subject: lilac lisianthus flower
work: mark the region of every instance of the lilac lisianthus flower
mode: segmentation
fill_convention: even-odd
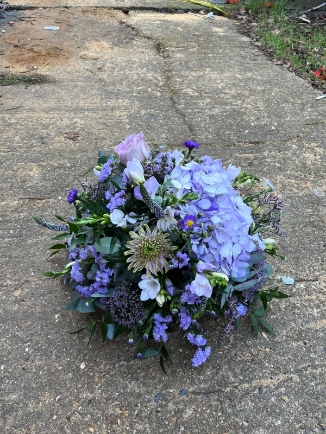
[[[133,158],[133,160],[127,162],[127,166],[124,170],[125,175],[131,180],[135,182],[137,184],[144,183],[145,181],[144,174],[144,170],[139,160],[135,158]]]
[[[70,190],[67,196],[67,201],[70,205],[71,204],[77,199],[78,194],[78,190],[77,189],[74,189]]]
[[[143,132],[138,132],[140,133],[130,135],[122,142],[114,148],[119,157],[120,161],[123,165],[127,165],[127,161],[131,161],[135,158],[141,162],[149,158],[151,152],[149,147],[144,140]]]
[[[206,276],[203,274],[196,273],[195,279],[191,282],[189,289],[192,293],[197,295],[198,296],[204,296],[208,298],[211,297],[212,293],[212,287],[210,283]]]
[[[152,199],[154,198],[157,191],[160,185],[154,176],[151,176],[146,182],[145,180],[144,186]],[[140,187],[138,186],[137,185],[134,189],[134,197],[138,200],[143,200],[142,196],[140,192]]]
[[[159,280],[150,275],[145,274],[141,276],[141,280],[138,284],[138,285],[142,290],[140,298],[143,302],[144,301],[151,299],[155,299],[159,293],[161,288]]]

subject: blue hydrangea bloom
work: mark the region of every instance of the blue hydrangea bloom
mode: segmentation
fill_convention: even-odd
[[[190,192],[198,193],[198,199],[181,206],[181,216],[196,216],[196,225],[191,236],[192,252],[201,260],[213,264],[216,270],[220,270],[229,276],[240,278],[244,276],[250,260],[250,253],[256,250],[256,245],[248,234],[249,228],[253,221],[251,215],[251,208],[245,204],[237,191],[233,189],[232,183],[236,176],[240,173],[240,169],[233,166],[224,169],[220,160],[214,160],[208,156],[204,156],[200,163],[192,161],[183,166],[176,166],[171,173],[172,183],[171,190],[179,198]]]

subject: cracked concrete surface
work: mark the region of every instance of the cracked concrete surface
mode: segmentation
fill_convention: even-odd
[[[11,11],[3,25],[15,14],[16,25],[0,35],[0,42],[5,54],[0,56],[0,67],[17,75],[46,63],[41,72],[49,81],[41,84],[9,86],[0,88],[1,134],[1,245],[0,404],[0,433],[181,433],[247,434],[322,433],[326,431],[325,378],[326,341],[325,336],[325,191],[325,100],[314,101],[318,93],[293,74],[272,64],[243,37],[237,33],[233,22],[216,16],[213,21],[186,14],[165,14],[152,11],[133,11],[127,16],[116,10],[93,8],[74,2],[70,8],[50,8],[47,3],[31,3],[47,9]],[[181,332],[173,334],[169,347],[174,363],[168,369],[168,377],[164,376],[155,360],[134,361],[134,348],[128,347],[125,334],[102,347],[98,333],[87,348],[85,335],[71,336],[68,332],[84,326],[90,318],[65,311],[64,307],[71,297],[69,290],[42,276],[42,270],[61,267],[65,262],[64,256],[46,260],[51,234],[36,227],[30,216],[41,215],[51,220],[55,211],[68,216],[71,211],[64,199],[68,189],[78,185],[78,180],[90,179],[98,150],[109,150],[129,134],[143,129],[147,141],[153,148],[182,146],[184,140],[191,138],[201,142],[201,152],[240,166],[256,175],[270,178],[285,201],[284,228],[289,236],[280,243],[288,261],[276,262],[272,285],[280,284],[283,274],[295,277],[296,285],[281,289],[293,295],[290,300],[276,303],[267,320],[278,330],[277,338],[264,334],[255,339],[247,323],[219,348],[211,331],[212,356],[206,365],[198,369],[191,368],[188,361],[193,350],[184,343]],[[59,25],[59,32],[46,32],[44,25]],[[79,132],[76,142],[65,138],[67,132]],[[33,25],[21,19],[33,15]],[[189,392],[187,396],[178,395],[183,388]],[[211,329],[213,320],[206,319]]]

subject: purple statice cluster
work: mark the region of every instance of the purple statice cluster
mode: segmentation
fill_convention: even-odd
[[[191,361],[193,366],[197,367],[205,362],[210,355],[211,353],[211,347],[206,347],[207,339],[205,338],[199,334],[195,335],[191,333],[188,333],[187,336],[188,341],[192,344],[198,347],[196,352],[194,356]]]
[[[232,182],[240,172],[240,169],[230,165],[225,171],[220,160],[214,160],[208,156],[204,156],[199,163],[191,161],[182,166],[176,166],[170,175],[173,180],[171,188],[172,192],[179,198],[190,192],[197,193],[198,198],[180,206],[180,214],[184,221],[183,226],[193,228],[190,235],[192,251],[198,259],[214,265],[215,269],[235,278],[240,278],[244,277],[250,261],[250,253],[255,250],[256,246],[248,232],[253,221],[251,215],[251,208],[245,204],[239,194],[232,186]],[[189,218],[196,217],[195,222]]]
[[[110,176],[115,168],[115,162],[113,159],[109,159],[102,167],[98,177],[98,181],[101,182],[105,182]]]
[[[106,294],[108,290],[108,285],[112,279],[112,275],[114,274],[114,270],[110,268],[106,268],[105,264],[99,264],[99,270],[97,270],[92,283],[88,285],[77,285],[76,290],[84,297],[90,297],[91,295],[96,293],[101,294]],[[71,277],[75,280],[73,276],[71,273]]]
[[[166,332],[168,328],[167,322],[168,323],[172,322],[172,317],[173,316],[169,315],[165,317],[157,313],[153,315],[154,322],[153,331],[153,336],[155,340],[159,342],[160,341],[167,342],[168,336]]]
[[[106,294],[108,289],[108,284],[112,281],[112,277],[115,271],[108,266],[103,260],[103,255],[97,251],[93,245],[88,245],[84,248],[75,247],[69,254],[69,260],[74,262],[71,268],[70,275],[71,279],[77,283],[76,290],[84,297],[90,297],[93,293]],[[91,267],[95,267],[94,274],[91,283],[87,277],[88,273]]]
[[[142,321],[145,313],[144,306],[139,297],[139,294],[135,291],[131,290],[128,285],[120,285],[116,287],[112,297],[106,298],[104,304],[108,306],[110,314],[113,320],[122,325],[129,328],[132,328],[132,326]]]
[[[180,298],[181,303],[185,304],[194,305],[200,304],[202,303],[202,299],[197,295],[190,291],[190,285],[186,285],[185,290],[182,294]]]
[[[112,194],[111,190],[107,190],[105,194],[105,198],[109,201],[106,206],[109,210],[111,212],[116,209],[125,205],[126,199],[126,194],[125,190],[121,190]]]
[[[180,328],[184,330],[188,330],[192,323],[192,317],[190,312],[188,308],[184,306],[181,305],[180,309],[179,314],[178,313],[180,324]]]
[[[177,252],[175,258],[172,258],[171,263],[169,267],[170,269],[177,268],[181,269],[187,266],[190,260],[189,256],[185,253],[179,252]]]

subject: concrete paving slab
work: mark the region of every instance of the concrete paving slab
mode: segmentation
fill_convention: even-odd
[[[322,433],[326,431],[325,380],[326,341],[325,336],[325,252],[325,120],[324,101],[314,101],[318,94],[299,78],[272,64],[251,46],[248,40],[237,33],[233,22],[220,18],[209,21],[186,14],[175,15],[135,12],[127,16],[106,9],[72,8],[62,11],[58,8],[32,12],[37,20],[28,26],[21,23],[2,34],[0,41],[5,53],[0,59],[3,70],[20,73],[34,66],[40,67],[50,60],[40,72],[48,81],[35,85],[6,86],[0,89],[1,254],[0,389],[0,433],[187,433],[241,434]],[[216,342],[212,319],[207,319],[213,354],[206,365],[194,370],[189,363],[192,351],[179,332],[172,335],[169,347],[174,362],[165,377],[156,360],[134,360],[134,348],[127,345],[126,334],[102,346],[98,332],[88,347],[86,335],[71,335],[67,333],[85,325],[92,317],[65,311],[64,307],[71,298],[70,290],[41,275],[44,269],[63,267],[65,255],[46,260],[52,233],[38,228],[30,216],[41,215],[51,220],[55,211],[69,217],[71,211],[64,198],[68,189],[78,185],[78,180],[91,179],[97,150],[109,150],[126,136],[142,129],[151,147],[180,147],[185,139],[192,138],[201,142],[201,152],[223,159],[224,164],[237,164],[257,175],[270,178],[285,201],[284,228],[289,236],[280,242],[288,261],[275,261],[275,275],[269,285],[281,284],[281,289],[293,295],[290,300],[276,303],[268,319],[278,332],[275,338],[267,334],[254,338],[249,325],[238,330],[220,347]],[[286,287],[280,283],[283,275],[295,277],[295,285]],[[62,29],[57,33],[43,31],[44,25],[55,25]],[[68,138],[70,133],[79,133],[75,141]],[[27,15],[32,11],[18,11]]]

